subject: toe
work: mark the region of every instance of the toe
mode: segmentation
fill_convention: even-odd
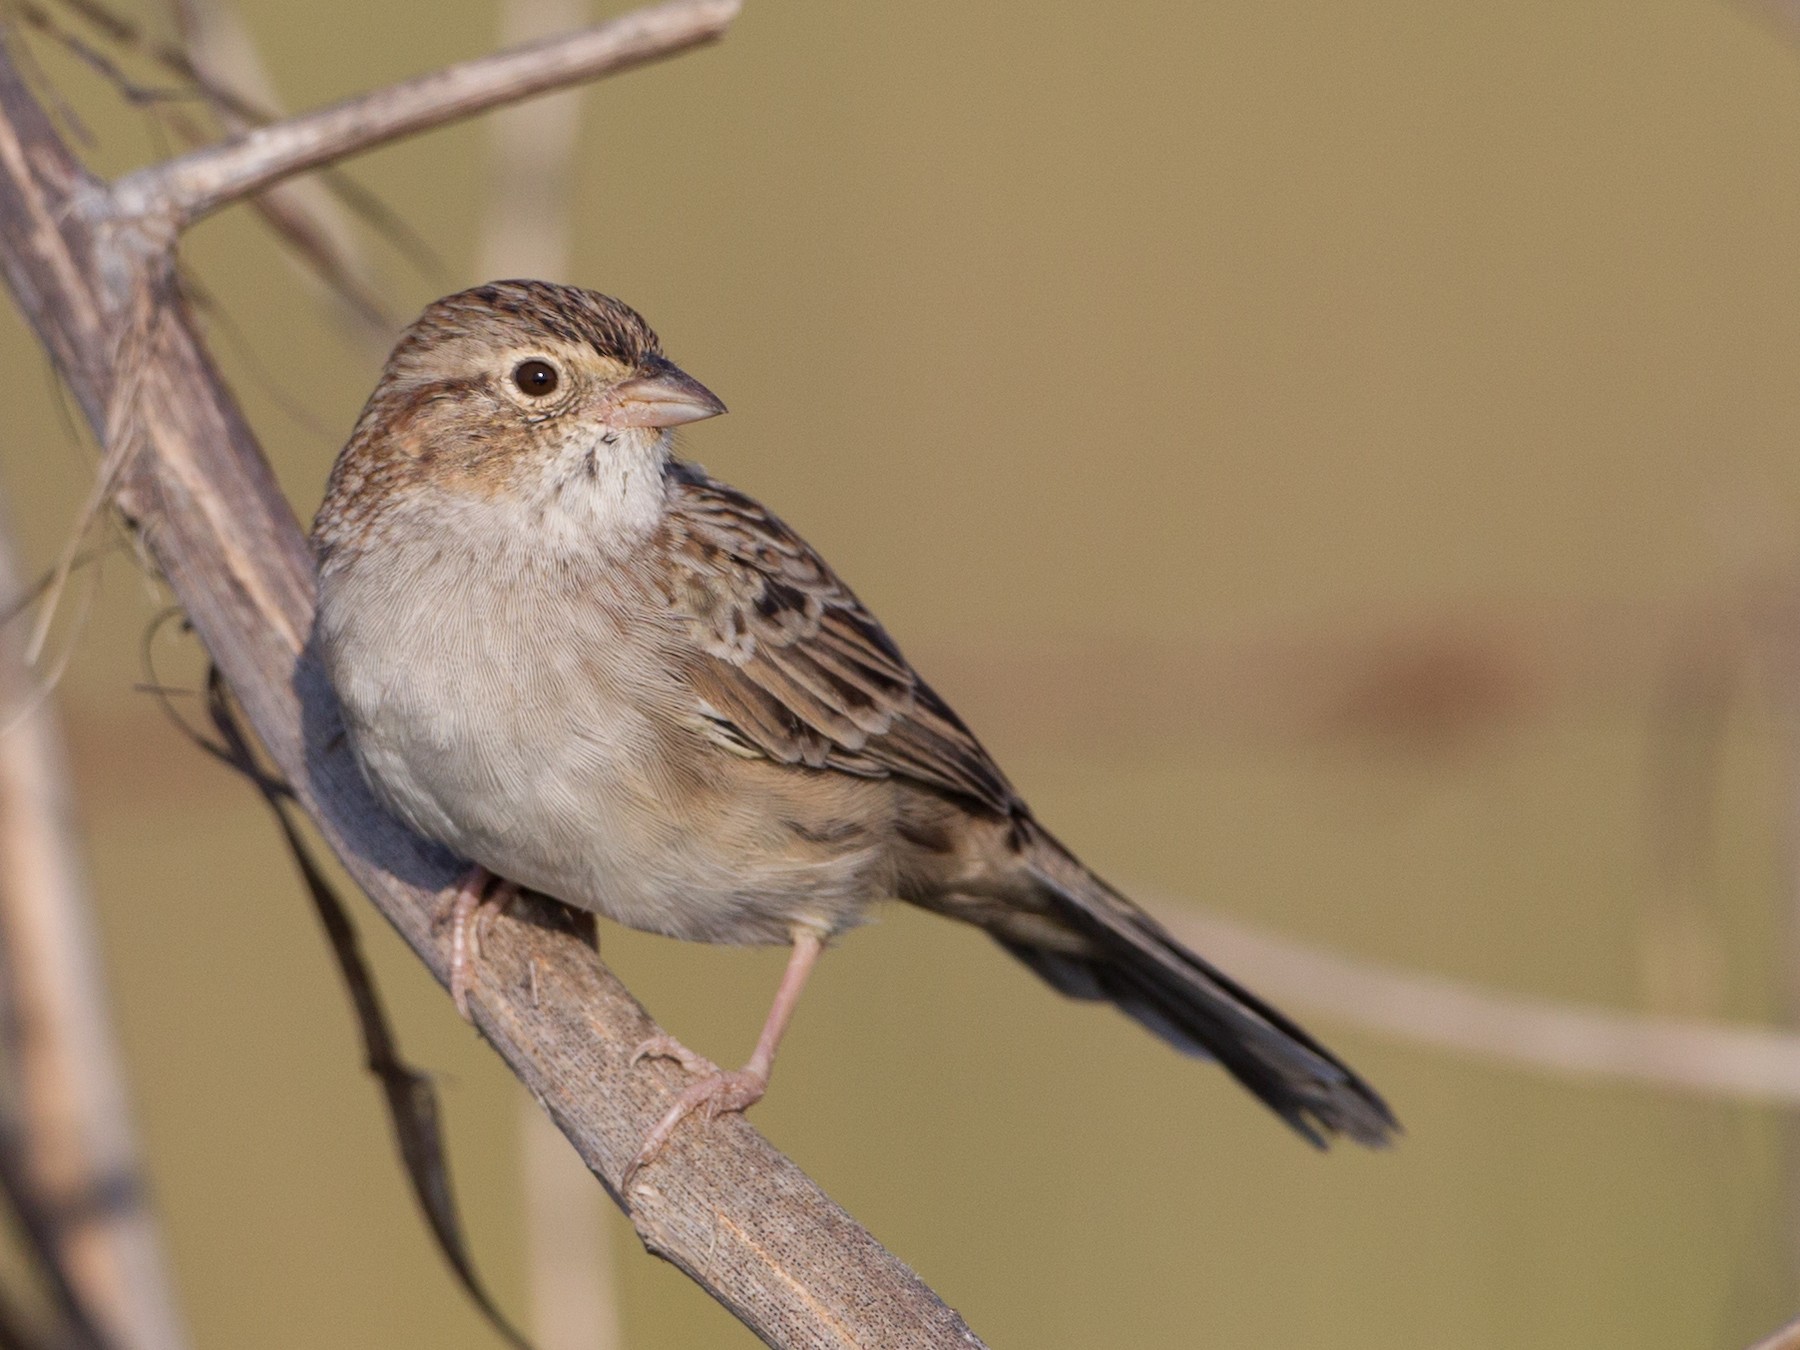
[[[458,914],[452,919],[451,948],[449,967],[449,985],[454,1004],[465,1020],[470,1020],[469,995],[474,975],[474,968],[480,954],[476,933],[464,914]]]
[[[710,1121],[722,1113],[741,1112],[761,1099],[768,1083],[762,1075],[746,1069],[723,1072],[714,1069],[710,1074],[688,1087],[650,1130],[621,1180],[621,1192],[628,1191],[638,1171],[656,1158],[683,1120],[698,1110]]]
[[[766,1090],[766,1082],[759,1076],[746,1069],[717,1074],[703,1085],[707,1090],[704,1097],[697,1105],[702,1105],[709,1119],[725,1113],[741,1112],[760,1101]]]
[[[713,1062],[691,1050],[666,1033],[658,1033],[637,1044],[628,1062],[633,1066],[647,1058],[664,1058],[674,1060],[690,1073],[708,1078],[720,1075],[720,1070]]]

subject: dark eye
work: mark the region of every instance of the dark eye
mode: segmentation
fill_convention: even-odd
[[[547,362],[535,358],[521,363],[514,369],[512,379],[521,392],[532,397],[544,397],[554,392],[561,381],[557,370]]]

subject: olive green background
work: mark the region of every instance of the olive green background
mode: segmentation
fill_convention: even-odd
[[[1800,43],[1764,13],[1717,0],[1310,3],[753,3],[721,46],[602,83],[585,96],[568,277],[629,299],[733,412],[686,435],[687,452],[772,504],[826,553],[981,734],[1047,822],[1103,872],[1168,906],[1185,899],[1333,949],[1510,990],[1621,1008],[1772,1021],[1785,1005],[1792,804],[1786,613],[1800,548]],[[1392,1152],[1313,1154],[1213,1069],[1183,1062],[1119,1016],[1062,1002],[973,931],[894,911],[829,956],[803,1004],[758,1124],[998,1346],[1739,1347],[1800,1308],[1799,1181],[1777,1110],[1506,1069],[1307,1019],[1390,1096],[1409,1132]],[[64,685],[118,1016],[182,1295],[201,1347],[492,1346],[414,1218],[323,942],[260,804],[172,733],[138,682],[140,636],[165,599],[114,552]],[[185,254],[218,306],[217,348],[304,518],[381,361],[240,208],[198,229]],[[357,905],[412,1056],[441,1075],[460,1191],[479,1260],[508,1308],[524,1306],[515,1084],[365,905]],[[307,107],[490,48],[489,4],[241,3],[288,106]],[[472,282],[488,141],[479,122],[392,147],[351,166],[442,253],[447,275],[421,279],[376,241],[397,311]],[[724,1061],[747,1053],[782,957],[682,946],[602,928],[605,953],[667,1028]],[[77,513],[93,453],[67,430],[44,363],[12,317],[0,334],[11,379],[0,466],[32,568],[48,564]],[[618,1223],[616,1278],[631,1346],[746,1346],[750,1338]],[[159,149],[95,77],[38,45],[97,135],[92,162],[115,173]],[[165,633],[161,677],[192,681],[194,657]]]

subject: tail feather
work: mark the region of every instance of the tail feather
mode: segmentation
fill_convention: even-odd
[[[1076,955],[1029,944],[1010,934],[993,933],[1003,946],[1061,992],[1082,999],[1110,1001],[1183,1053],[1213,1058],[1307,1140],[1322,1148],[1338,1134],[1370,1147],[1384,1146],[1401,1130],[1397,1120],[1378,1093],[1301,1027],[1182,945],[1148,915],[1102,882],[1045,834],[1040,848],[1027,848],[1030,872],[1048,893],[1056,913],[1087,940],[1092,952]]]

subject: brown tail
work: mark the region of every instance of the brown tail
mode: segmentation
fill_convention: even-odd
[[[1024,943],[1011,936],[994,934],[1001,944],[1060,991],[1075,998],[1110,1001],[1185,1054],[1213,1058],[1306,1139],[1322,1148],[1337,1134],[1372,1148],[1388,1144],[1401,1127],[1377,1092],[1298,1025],[1183,946],[1149,916],[1105,884],[1032,821],[1025,848],[1026,866],[1050,899],[1052,910],[1091,942],[1094,954],[1078,956]]]

